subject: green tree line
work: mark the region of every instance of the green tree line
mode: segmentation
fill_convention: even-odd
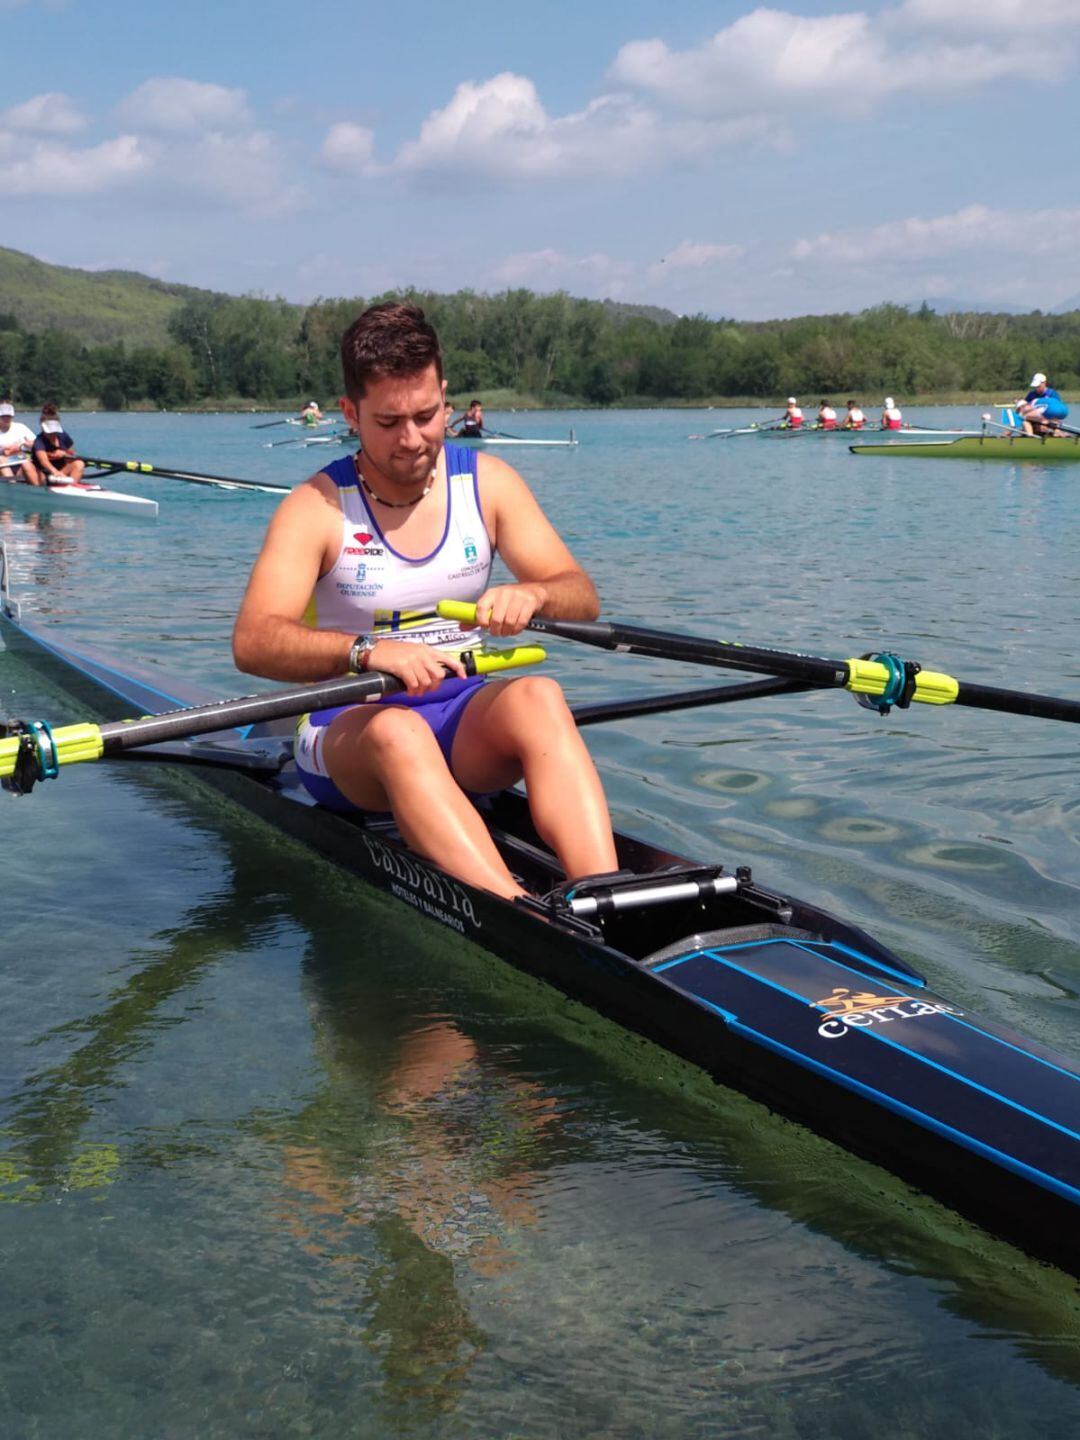
[[[518,289],[496,294],[407,292],[423,307],[441,335],[451,395],[457,398],[501,389],[553,403],[611,405],[733,397],[767,400],[792,392],[810,401],[822,394],[835,398],[963,392],[1015,394],[1037,368],[1061,389],[1080,389],[1080,310],[1060,315],[948,314],[887,304],[854,313],[765,322],[715,320]],[[200,293],[186,300],[170,317],[167,346],[86,345],[66,329],[27,334],[12,315],[0,315],[0,392],[29,408],[49,398],[68,405],[91,399],[108,409],[147,403],[166,408],[238,399],[263,404],[336,395],[340,386],[338,343],[343,330],[369,300],[328,298],[300,308],[281,300]]]

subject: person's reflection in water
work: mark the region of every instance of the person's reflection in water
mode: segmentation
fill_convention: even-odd
[[[328,1146],[289,1147],[285,1152],[285,1183],[298,1202],[286,1210],[291,1231],[314,1256],[340,1243],[340,1223],[363,1226],[373,1236],[381,1264],[357,1254],[356,1265],[363,1271],[364,1343],[379,1359],[385,1382],[380,1401],[393,1409],[415,1408],[428,1415],[455,1409],[487,1337],[470,1316],[462,1280],[503,1274],[514,1262],[514,1232],[537,1220],[529,1196],[537,1178],[526,1162],[541,1146],[543,1133],[557,1117],[556,1101],[528,1082],[513,1078],[485,1063],[474,1041],[441,1016],[399,1039],[377,1103],[377,1113],[354,1139],[364,1154],[350,1157],[355,1174],[343,1178],[340,1129]]]

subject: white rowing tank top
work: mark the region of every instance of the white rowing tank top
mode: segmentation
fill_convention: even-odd
[[[472,649],[483,641],[481,630],[463,630],[455,623],[430,614],[437,601],[447,599],[475,602],[488,587],[492,564],[492,549],[479,504],[476,451],[447,442],[443,448],[447,481],[447,513],[442,537],[430,554],[416,558],[403,555],[389,543],[365,499],[352,455],[344,456],[323,470],[337,488],[342,514],[342,540],[333,566],[317,581],[303,619],[310,627],[424,643],[450,650]]]

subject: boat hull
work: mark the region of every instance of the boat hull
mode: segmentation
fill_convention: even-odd
[[[158,514],[158,503],[151,499],[90,484],[73,484],[58,486],[33,486],[22,483],[5,483],[0,480],[0,504],[7,500],[34,508],[69,510],[81,513],[115,515],[144,520],[154,520]]]
[[[635,904],[586,920],[560,909],[560,870],[533,830],[524,796],[509,791],[491,799],[486,820],[507,863],[531,892],[550,898],[516,905],[454,879],[407,851],[391,822],[334,814],[314,804],[300,785],[289,758],[288,722],[249,732],[156,748],[192,766],[202,781],[355,875],[503,959],[695,1063],[712,1075],[913,1182],[1035,1254],[1080,1274],[1080,1070],[1071,1062],[932,993],[917,972],[865,933],[809,903],[772,893],[743,875],[731,890],[657,905]],[[0,600],[0,635],[9,646],[106,718],[159,711],[206,700],[194,686],[165,684],[158,674],[121,673],[107,657],[70,649]],[[689,862],[627,835],[618,836],[619,861],[634,883]]]
[[[1044,438],[1033,436],[971,436],[945,443],[923,442],[908,445],[902,441],[886,440],[875,444],[850,446],[852,453],[943,459],[1004,459],[1014,461],[1028,460],[1043,463],[1080,462],[1080,438]]]

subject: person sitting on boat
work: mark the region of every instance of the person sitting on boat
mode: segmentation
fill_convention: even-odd
[[[846,408],[846,414],[843,420],[841,428],[852,430],[862,429],[866,422],[866,416],[854,399],[849,399]]]
[[[452,437],[458,435],[458,426],[454,424],[454,418],[455,408],[451,402],[447,401],[444,406],[444,433],[446,437]]]
[[[313,426],[322,422],[324,418],[323,412],[316,401],[312,400],[301,410],[299,418],[303,424]]]
[[[35,441],[34,433],[25,425],[15,420],[15,412],[11,401],[5,400],[0,403],[0,481],[11,483],[21,480],[32,485],[40,485],[42,482],[30,457]]]
[[[445,440],[442,352],[435,332],[418,306],[386,301],[363,312],[342,338],[343,414],[362,442],[359,454],[341,457],[292,491],[277,509],[256,562],[234,628],[233,653],[240,670],[277,680],[306,682],[369,669],[387,672],[404,682],[405,694],[310,714],[298,729],[295,757],[301,779],[313,798],[330,808],[391,812],[409,846],[458,878],[508,899],[523,895],[470,797],[498,790],[524,777],[535,828],[572,878],[618,868],[611,826],[600,780],[557,682],[543,675],[494,680],[466,676],[460,656],[485,638],[517,635],[534,615],[592,620],[600,611],[594,585],[552,526],[518,472],[501,460]],[[477,626],[465,629],[432,614],[443,598],[477,603]],[[491,565],[497,551],[515,580],[492,585]]]
[[[835,430],[837,426],[837,412],[826,399],[822,399],[819,405],[817,413],[817,422],[818,428],[826,430]]]
[[[900,430],[902,426],[902,413],[892,397],[887,397],[884,401],[880,425],[881,430]]]
[[[484,423],[481,402],[474,398],[458,425],[457,434],[464,438],[478,438],[483,434]]]
[[[1032,377],[1031,386],[1023,400],[1017,402],[1016,410],[1025,434],[1060,437],[1063,433],[1059,423],[1068,417],[1069,409],[1057,391],[1048,385],[1047,376],[1040,371]]]
[[[779,422],[779,428],[800,428],[804,422],[804,416],[802,411],[794,397],[788,397],[785,412]]]
[[[56,404],[48,403],[41,410],[41,431],[33,442],[33,460],[39,474],[47,485],[58,485],[76,483],[81,480],[85,467],[85,462],[77,457],[72,438],[64,429]]]

